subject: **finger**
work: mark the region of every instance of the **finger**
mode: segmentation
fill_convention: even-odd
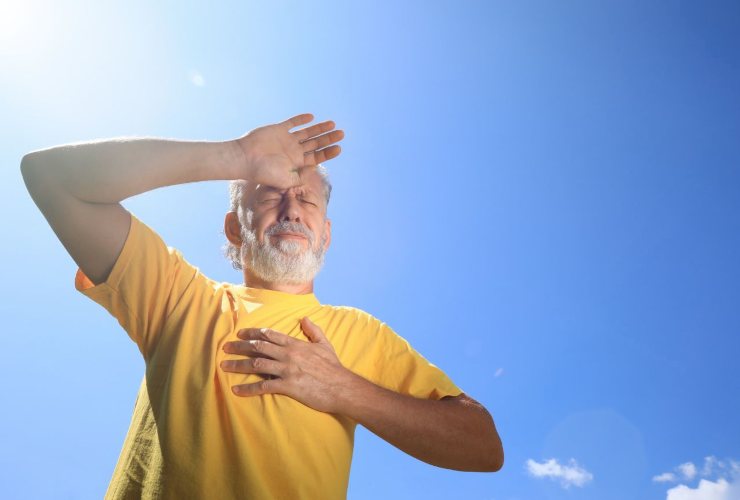
[[[301,327],[304,333],[309,339],[312,343],[330,343],[326,337],[321,329],[307,317],[303,317],[300,322]]]
[[[338,156],[341,152],[341,147],[337,145],[333,145],[323,149],[317,151],[309,152],[304,154],[304,166],[314,166],[320,163],[325,162]]]
[[[305,152],[314,151],[340,141],[344,138],[344,132],[341,130],[337,130],[302,142],[303,150]]]
[[[245,341],[238,341],[228,342],[224,344],[223,349],[225,353],[254,357],[266,357],[272,359],[282,360],[284,347],[278,345],[273,343],[262,340],[249,340]]]
[[[334,129],[336,125],[333,121],[325,121],[297,131],[292,134],[302,142],[311,138],[317,136]]]
[[[232,387],[232,391],[239,396],[250,396],[274,393],[283,393],[283,389],[284,381],[281,379],[267,379],[255,383],[238,385]]]
[[[302,114],[294,116],[283,122],[282,121],[282,125],[285,125],[289,129],[291,129],[311,122],[314,118],[313,114],[307,113],[306,114]]]
[[[283,346],[287,345],[294,340],[286,334],[265,328],[248,328],[240,330],[237,334],[238,337],[244,340],[261,340]]]
[[[221,369],[227,372],[247,374],[254,374],[281,375],[283,371],[284,367],[283,363],[273,360],[265,358],[247,358],[249,359],[225,360],[220,363]]]

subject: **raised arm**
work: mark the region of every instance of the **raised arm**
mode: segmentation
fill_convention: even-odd
[[[26,154],[22,159],[21,170],[29,193],[68,252],[83,272],[96,284],[106,280],[123,247],[130,225],[130,214],[119,204],[124,199],[159,187],[205,180],[244,179],[286,188],[299,182],[302,169],[336,157],[341,150],[334,144],[343,138],[343,131],[334,130],[334,122],[324,122],[291,132],[293,128],[308,124],[314,117],[305,113],[280,123],[258,128],[237,139],[222,142],[186,141],[146,138],[124,138],[59,146]]]

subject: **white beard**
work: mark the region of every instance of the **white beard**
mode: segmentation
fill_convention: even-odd
[[[293,285],[306,283],[312,281],[318,273],[324,262],[326,234],[322,235],[320,248],[313,250],[315,235],[302,224],[284,221],[269,228],[264,235],[264,242],[259,242],[254,231],[242,225],[242,237],[241,258],[244,266],[262,280],[267,282]],[[273,246],[270,235],[283,231],[295,232],[305,235],[308,240],[308,247],[304,249],[301,241],[279,239]]]

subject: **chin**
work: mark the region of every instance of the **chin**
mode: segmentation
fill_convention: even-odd
[[[302,242],[294,240],[281,240],[273,247],[277,250],[284,254],[289,255],[300,255],[308,250]]]

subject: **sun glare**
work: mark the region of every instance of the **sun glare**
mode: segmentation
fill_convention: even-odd
[[[0,4],[0,57],[4,58],[23,57],[33,57],[39,54],[50,39],[51,31],[50,14],[40,2],[32,0],[3,0]]]

